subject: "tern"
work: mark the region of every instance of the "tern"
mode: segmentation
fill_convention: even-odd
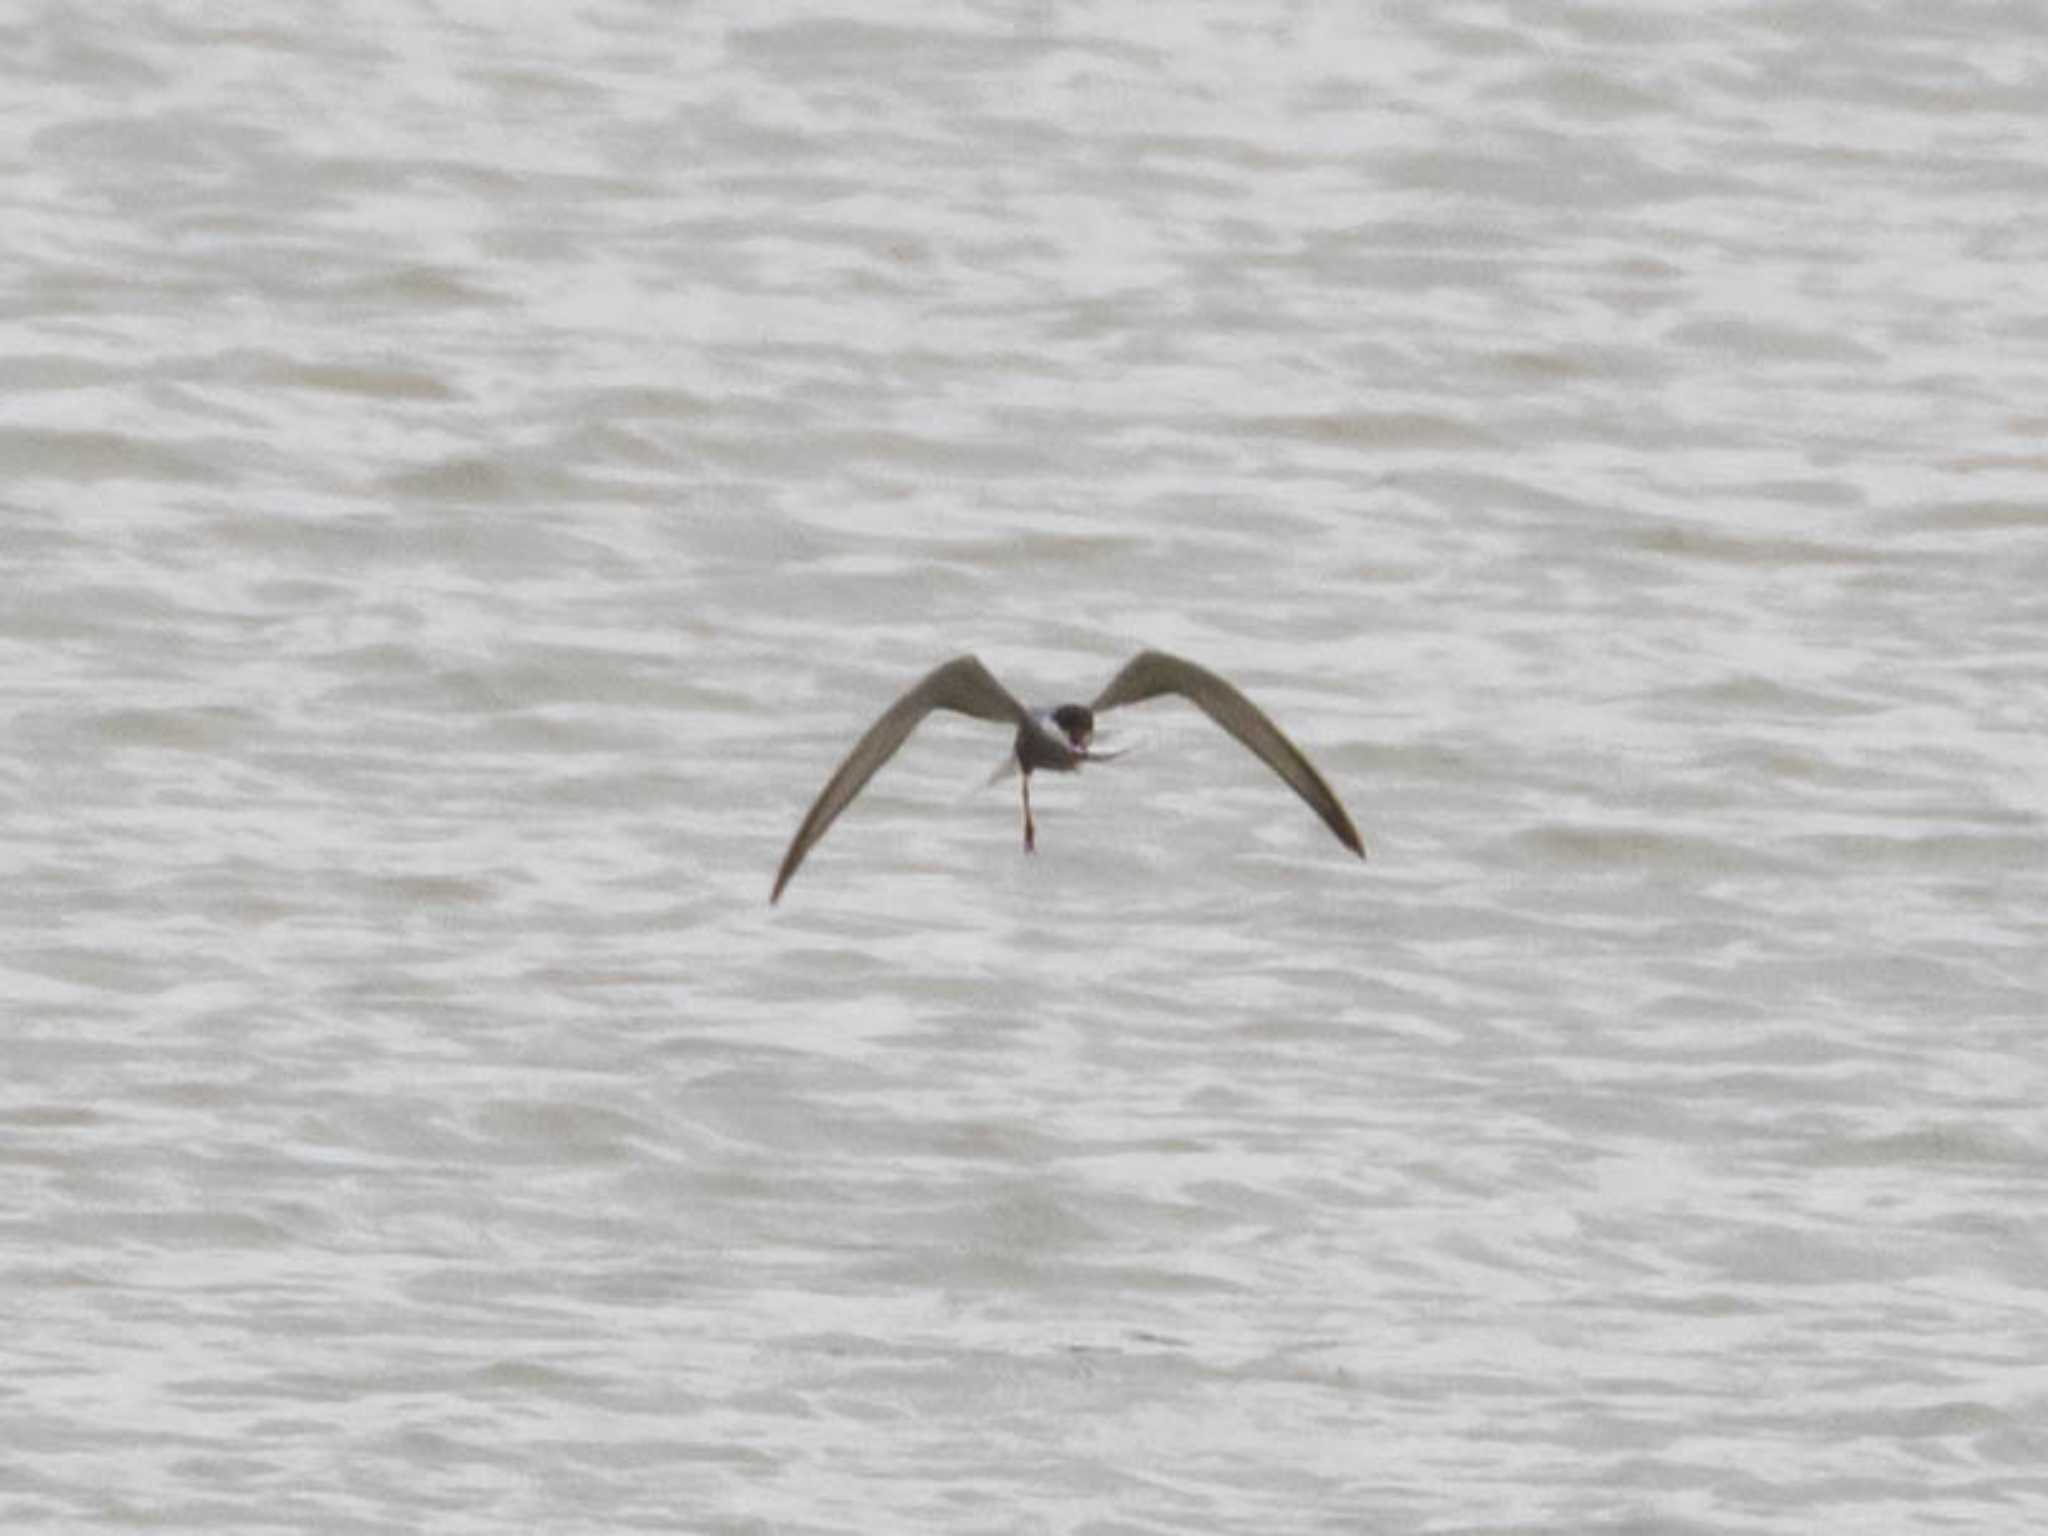
[[[1229,682],[1195,663],[1149,648],[1134,656],[1088,705],[1069,703],[1047,710],[1027,710],[973,654],[960,656],[937,667],[889,707],[862,736],[824,786],[797,829],[776,876],[770,903],[775,903],[813,846],[929,713],[941,709],[1015,728],[1012,767],[1021,774],[1024,851],[1035,851],[1035,826],[1030,807],[1030,775],[1035,771],[1073,772],[1086,762],[1104,761],[1121,754],[1092,749],[1096,713],[1166,695],[1177,695],[1194,704],[1251,751],[1295,791],[1346,848],[1363,860],[1364,846],[1341,802],[1309,760],[1254,703]]]

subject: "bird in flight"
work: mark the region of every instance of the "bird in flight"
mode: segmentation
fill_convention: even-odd
[[[1014,767],[1021,773],[1025,852],[1035,851],[1035,827],[1030,808],[1030,776],[1035,770],[1070,772],[1091,761],[1104,761],[1119,754],[1092,749],[1096,713],[1170,694],[1188,699],[1263,761],[1309,805],[1344,846],[1363,859],[1365,847],[1340,801],[1308,759],[1257,706],[1227,680],[1189,661],[1154,649],[1135,655],[1088,705],[1070,703],[1046,710],[1027,710],[974,655],[963,655],[937,667],[887,709],[864,734],[829,779],[797,829],[775,879],[770,904],[776,902],[812,847],[928,714],[940,708],[1015,728]]]

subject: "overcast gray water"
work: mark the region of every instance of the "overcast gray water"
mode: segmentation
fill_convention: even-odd
[[[1991,3],[1420,4],[191,4],[0,10],[0,705],[0,1526],[11,1531],[943,1533],[2024,1533],[2048,1521],[2048,10]],[[1162,701],[1111,717],[1132,757],[1034,784],[1040,853],[1026,859],[999,729],[934,718],[768,905],[774,869],[811,796],[870,719],[935,662],[971,649],[1034,703],[1088,697],[1140,645],[1187,654],[1239,681],[1324,768],[1372,850],[1362,866],[1260,765],[1190,708]]]

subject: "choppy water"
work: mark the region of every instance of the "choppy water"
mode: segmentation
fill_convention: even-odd
[[[0,288],[0,801],[9,871],[0,899],[0,1517],[9,1529],[843,1532],[2022,1532],[2048,1519],[2048,845],[2047,50],[2033,10],[2004,4],[691,6],[574,5],[23,7],[5,27],[7,280]],[[1002,734],[934,721],[767,907],[769,879],[804,805],[871,715],[937,659],[972,648],[1034,700],[1088,695],[1139,644],[1175,648],[1233,675],[1319,759],[1374,850],[1365,867],[1193,711],[1148,706],[1138,758],[1038,788],[1041,855],[1021,858],[1010,789],[978,791]]]

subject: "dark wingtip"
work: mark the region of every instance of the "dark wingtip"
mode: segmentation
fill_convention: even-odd
[[[1332,796],[1331,814],[1324,814],[1325,823],[1342,844],[1363,861],[1367,859],[1367,853],[1361,837],[1341,808],[1335,804]]]

